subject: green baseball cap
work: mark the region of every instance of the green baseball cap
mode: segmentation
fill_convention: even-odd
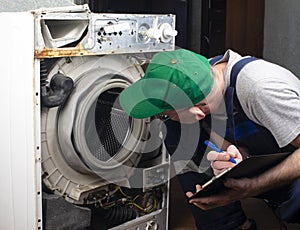
[[[188,108],[196,104],[207,96],[211,91],[213,84],[213,79],[210,73],[210,65],[208,59],[191,51],[184,49],[179,49],[177,50],[160,52],[154,55],[147,68],[144,77],[140,79],[122,91],[119,98],[121,107],[131,117],[140,119],[153,116],[168,110],[175,110]]]

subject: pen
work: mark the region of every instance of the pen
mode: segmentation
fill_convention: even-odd
[[[205,146],[206,145],[215,151],[220,153],[222,152],[224,152],[212,143],[206,140],[204,142]],[[237,163],[234,158],[230,157],[229,161],[235,164]]]

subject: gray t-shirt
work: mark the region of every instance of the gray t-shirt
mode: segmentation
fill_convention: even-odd
[[[278,65],[262,60],[258,60],[249,63],[241,70],[238,76],[236,84],[236,90],[237,96],[244,111],[248,118],[260,125],[267,128],[273,135],[280,147],[286,146],[300,134],[300,80],[292,73],[288,70]],[[224,72],[225,90],[230,85],[230,73],[233,66],[236,62],[243,58],[238,54],[229,49],[225,54],[222,60],[218,61],[218,63],[224,61],[228,62]]]

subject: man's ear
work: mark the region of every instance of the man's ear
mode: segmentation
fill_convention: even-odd
[[[203,120],[201,119],[205,118],[205,113],[198,107],[200,106],[196,106],[196,105],[192,107],[189,109],[189,112],[193,114],[197,120]]]

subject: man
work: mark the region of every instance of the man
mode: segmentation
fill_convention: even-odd
[[[194,161],[204,156],[203,139],[209,138],[225,152],[221,153],[210,151],[207,156],[211,163],[211,169],[215,175],[228,168],[234,167],[234,163],[227,160],[231,157],[240,163],[244,154],[269,154],[288,151],[292,153],[287,158],[271,169],[253,178],[231,179],[224,182],[227,189],[211,196],[194,199],[190,201],[198,229],[256,229],[255,224],[248,221],[242,209],[239,201],[247,197],[259,196],[275,204],[282,219],[289,222],[300,222],[300,84],[299,79],[289,71],[279,66],[263,60],[245,58],[230,50],[217,59],[212,59],[210,64],[205,57],[184,49],[159,53],[154,56],[146,70],[144,77],[123,91],[120,96],[120,102],[123,109],[131,116],[135,118],[158,117],[166,120],[168,130],[165,142],[170,154],[179,152],[184,155],[194,151],[192,155]],[[201,184],[208,180],[206,172],[187,172],[179,176],[183,189],[188,197],[201,188]],[[194,147],[190,148],[191,140],[195,135],[181,135],[185,127],[196,123],[200,125],[200,130],[195,140],[201,140]],[[189,146],[185,146],[181,139],[187,140]]]

